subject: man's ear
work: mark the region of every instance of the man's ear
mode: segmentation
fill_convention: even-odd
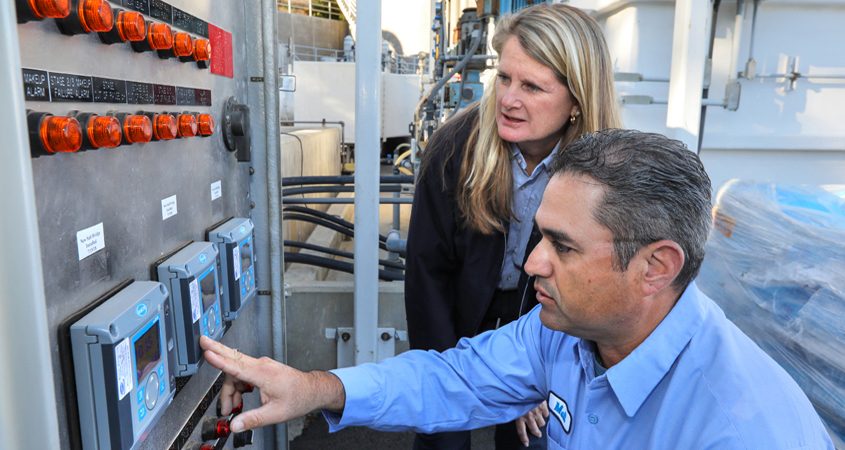
[[[642,285],[643,293],[648,296],[655,294],[670,286],[677,276],[683,267],[685,260],[685,255],[683,250],[676,242],[669,240],[662,240],[650,244],[640,250],[640,255],[644,269],[642,281]]]

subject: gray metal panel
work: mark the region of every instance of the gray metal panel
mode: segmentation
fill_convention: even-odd
[[[255,258],[254,225],[250,219],[242,218],[233,218],[217,228],[209,232],[209,240],[217,246],[220,260],[222,286],[221,287],[221,303],[224,320],[230,321],[237,318],[239,309],[256,295],[254,279],[254,268]],[[245,246],[250,246],[250,266],[245,271],[241,263]],[[227,244],[233,245],[230,252],[227,248]],[[239,256],[233,254],[236,248]]]
[[[51,335],[54,329],[48,326],[44,294],[42,267],[40,258],[32,174],[28,149],[22,90],[11,90],[6,86],[20,86],[22,82],[18,38],[16,31],[15,1],[0,2],[0,84],[3,90],[0,114],[0,133],[4,145],[0,153],[0,209],[3,215],[0,221],[0,233],[7,238],[0,240],[0,303],[4,312],[0,316],[0,394],[4,406],[0,410],[0,448],[7,449],[31,448],[48,449],[58,448],[60,444],[55,406],[56,397],[52,382],[54,373],[50,363],[48,330]]]
[[[223,147],[220,123],[223,101],[230,96],[247,99],[248,61],[263,60],[259,47],[249,46],[246,15],[259,15],[258,1],[228,2],[169,0],[172,5],[232,33],[234,79],[215,75],[192,64],[161,60],[153,53],[136,54],[126,44],[102,45],[95,35],[61,36],[52,20],[12,26],[20,37],[21,66],[14,62],[14,69],[19,75],[20,67],[212,90],[212,106],[117,105],[113,104],[27,102],[26,108],[63,115],[72,109],[101,114],[111,111],[192,111],[213,113],[217,125],[211,138],[195,138],[135,145],[68,155],[56,155],[31,159],[44,277],[54,387],[59,394],[56,403],[60,435],[68,436],[63,393],[67,387],[61,374],[56,329],[60,322],[123,279],[149,280],[151,263],[186,240],[203,240],[206,228],[230,216],[250,216],[250,164],[240,163]],[[169,447],[216,377],[216,371],[207,367],[189,380],[158,424],[141,446],[159,449]],[[269,327],[241,329],[236,322],[223,341],[254,355],[268,339]],[[76,232],[100,223],[104,224],[105,248],[79,261],[76,248]],[[163,221],[160,200],[176,194],[179,213]],[[222,197],[211,201],[210,185],[219,180],[222,184]],[[248,309],[243,320],[260,322],[254,311]],[[20,75],[3,86],[21,86]],[[22,112],[15,123],[24,131]],[[252,113],[253,122],[260,117],[261,111]],[[46,390],[39,385],[39,396]],[[38,448],[57,448],[54,444]]]

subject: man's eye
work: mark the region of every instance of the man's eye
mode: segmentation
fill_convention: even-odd
[[[572,248],[568,246],[561,243],[553,243],[554,250],[558,253],[566,253],[571,252]]]

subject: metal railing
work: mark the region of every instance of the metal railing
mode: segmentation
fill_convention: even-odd
[[[336,4],[335,0],[276,0],[278,10],[292,14],[301,14],[311,16],[343,21],[346,20],[340,7]]]

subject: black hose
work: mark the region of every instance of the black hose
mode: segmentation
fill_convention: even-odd
[[[349,258],[355,258],[353,253],[335,249],[328,247],[296,241],[284,240],[283,243],[284,246],[300,248],[309,250],[318,251],[340,257]],[[379,259],[379,265],[404,271],[405,267],[401,262]]]
[[[354,271],[354,265],[351,263],[314,255],[288,252],[284,252],[284,256],[285,262],[299,263],[332,269],[352,274]],[[385,281],[404,281],[404,274],[400,272],[379,269],[379,279]]]
[[[343,175],[345,176],[314,176],[284,177],[282,180],[282,186],[305,185],[334,184],[350,184],[354,183],[354,176]],[[407,175],[384,175],[380,177],[380,183],[405,184],[412,184],[415,177]]]
[[[292,205],[283,207],[283,211],[288,212],[296,212],[306,214],[310,214],[323,219],[332,221],[351,230],[354,230],[354,224],[341,218],[313,208]]]
[[[297,187],[282,189],[282,196],[289,196],[316,193],[338,193],[355,192],[355,186],[323,185],[321,186]],[[381,184],[379,191],[382,192],[402,192],[402,186],[394,184]]]
[[[311,223],[331,229],[350,237],[354,237],[354,231],[330,221],[304,214],[292,213],[283,214],[283,219],[292,220],[298,220]],[[385,245],[386,237],[379,234],[379,247],[382,249],[387,251],[386,244]]]

